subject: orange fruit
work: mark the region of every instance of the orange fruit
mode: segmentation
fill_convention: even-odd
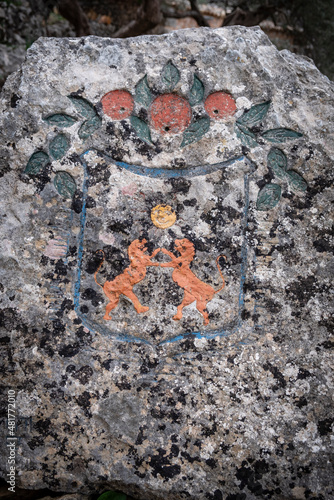
[[[191,108],[187,100],[175,94],[164,94],[157,97],[153,102],[150,109],[151,122],[153,127],[162,134],[171,133],[177,134],[182,132],[190,125],[192,114]]]
[[[226,119],[234,115],[236,109],[236,105],[234,100],[229,94],[219,91],[208,96],[205,101],[204,106],[206,111],[210,117],[216,120],[221,120]]]
[[[134,100],[132,96],[128,91],[122,90],[115,90],[109,92],[103,96],[101,100],[103,111],[105,114],[114,120],[121,120],[129,117],[133,111],[134,105]]]

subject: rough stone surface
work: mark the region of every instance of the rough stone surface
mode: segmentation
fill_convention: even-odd
[[[15,390],[17,418],[17,486],[83,494],[111,489],[123,490],[139,499],[333,499],[331,472],[333,304],[332,299],[333,255],[333,85],[308,60],[274,48],[260,29],[232,28],[214,30],[200,29],[119,41],[92,37],[81,39],[41,39],[30,48],[22,69],[9,78],[2,93],[1,216],[1,314],[3,355],[3,416],[7,410],[7,388]],[[8,448],[1,455],[2,475],[6,477]]]

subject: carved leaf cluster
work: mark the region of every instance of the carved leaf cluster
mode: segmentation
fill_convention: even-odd
[[[203,137],[209,129],[210,125],[210,119],[207,117],[202,117],[192,123],[184,132],[183,136],[183,140],[180,147],[183,147],[187,145],[197,141]]]
[[[258,137],[251,129],[261,123],[267,115],[271,101],[267,101],[253,106],[240,117],[236,122],[236,133],[243,145],[249,148],[256,147],[258,144]],[[278,128],[265,131],[258,136],[269,142],[276,143],[283,143],[287,141],[296,139],[302,136],[302,134],[296,131],[286,128]]]
[[[72,198],[76,190],[76,183],[74,179],[70,174],[65,171],[59,171],[55,174],[54,183],[54,184],[57,190],[60,195],[66,198]]]
[[[210,126],[210,119],[207,117],[202,117],[191,124],[184,132],[181,148],[199,140],[208,130]],[[137,84],[135,88],[135,102],[144,107],[147,111],[154,98],[154,95],[148,83],[146,74]],[[178,83],[180,79],[180,72],[170,60],[164,67],[161,74],[162,81],[167,92],[172,92],[175,87]],[[135,115],[130,116],[131,125],[140,139],[152,146],[152,141],[150,129],[147,122]],[[203,99],[204,95],[204,85],[198,76],[194,75],[193,83],[189,93],[189,104],[193,106],[200,103]]]
[[[139,138],[141,139],[145,142],[151,145],[152,143],[150,129],[146,122],[135,116],[131,116],[130,120],[131,124]]]
[[[287,158],[284,152],[278,148],[274,147],[269,152],[267,158],[267,162],[269,169],[276,179],[287,182],[294,191],[304,192],[307,188],[307,184],[301,175],[293,170],[288,169],[288,163]],[[258,196],[256,205],[258,210],[269,210],[277,205],[281,196],[282,189],[278,184],[270,183],[264,186],[259,193]]]
[[[25,174],[34,175],[38,174],[41,170],[42,170],[50,163],[50,159],[48,155],[43,151],[38,151],[33,153],[29,159],[25,169],[24,172]]]
[[[179,81],[180,79],[180,73],[179,71],[174,64],[170,61],[164,66],[162,73],[162,80],[165,86],[167,92],[171,92],[175,87]]]

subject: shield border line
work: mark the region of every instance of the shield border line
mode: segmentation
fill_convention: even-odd
[[[84,175],[82,188],[83,196],[82,210],[80,220],[80,230],[78,238],[78,255],[76,273],[76,278],[74,288],[74,309],[78,317],[81,319],[83,326],[93,333],[99,333],[119,341],[126,342],[135,342],[149,345],[153,347],[157,347],[185,340],[186,338],[211,339],[215,337],[228,337],[238,331],[242,324],[242,314],[244,306],[244,285],[246,277],[248,251],[247,250],[246,231],[248,224],[249,196],[249,185],[250,175],[255,171],[255,166],[253,162],[242,154],[226,161],[208,165],[191,166],[187,168],[175,170],[167,168],[155,168],[145,167],[115,160],[111,157],[100,151],[93,149],[88,149],[78,157],[83,168]],[[232,329],[228,330],[221,329],[208,332],[202,331],[188,332],[160,342],[156,344],[145,339],[124,333],[115,332],[93,321],[89,320],[85,314],[80,311],[80,293],[83,253],[84,233],[86,220],[89,172],[85,156],[92,152],[97,153],[105,158],[108,162],[137,175],[163,179],[183,177],[195,177],[201,175],[206,175],[222,169],[227,168],[239,161],[243,161],[250,166],[250,172],[244,174],[244,186],[245,200],[241,225],[242,229],[243,237],[241,248],[241,274],[239,288],[238,309],[236,325]]]

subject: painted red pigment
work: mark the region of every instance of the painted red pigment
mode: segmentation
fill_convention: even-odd
[[[165,94],[156,98],[153,102],[150,109],[151,121],[153,127],[162,134],[173,133],[181,133],[190,125],[192,112],[189,104],[186,99],[174,94]]]
[[[172,278],[184,291],[184,297],[181,304],[177,308],[177,314],[173,316],[173,320],[180,320],[183,316],[182,309],[196,301],[196,309],[202,314],[204,321],[204,325],[209,324],[209,317],[207,309],[207,303],[219,292],[225,287],[225,281],[219,265],[219,259],[222,257],[226,260],[226,256],[219,256],[216,260],[216,262],[223,284],[220,289],[215,291],[214,288],[200,280],[189,267],[195,255],[195,251],[194,244],[189,240],[185,238],[180,240],[175,239],[175,248],[181,256],[176,256],[171,252],[163,248],[160,250],[171,258],[171,261],[161,263],[159,267],[171,267],[175,269],[172,274]]]
[[[144,239],[140,241],[137,239],[132,242],[128,248],[128,253],[130,261],[130,265],[112,281],[106,281],[102,286],[97,280],[97,275],[104,261],[105,257],[103,250],[97,250],[103,255],[103,259],[96,271],[94,277],[96,284],[102,288],[109,301],[106,307],[106,311],[103,319],[107,320],[111,320],[110,312],[117,307],[121,295],[128,297],[132,302],[137,313],[143,313],[148,311],[150,307],[142,305],[133,290],[134,285],[142,281],[146,275],[148,266],[153,266],[158,267],[159,263],[150,261],[156,254],[160,252],[160,248],[156,248],[150,256],[146,252],[148,248],[144,245],[148,242]]]
[[[108,116],[114,120],[121,120],[129,117],[133,110],[134,106],[134,102],[133,98],[129,92],[122,90],[114,90],[104,95],[101,101],[104,113]]]
[[[204,104],[206,111],[210,117],[216,120],[221,120],[226,119],[234,115],[236,108],[235,102],[233,98],[229,94],[219,91],[208,96]]]

